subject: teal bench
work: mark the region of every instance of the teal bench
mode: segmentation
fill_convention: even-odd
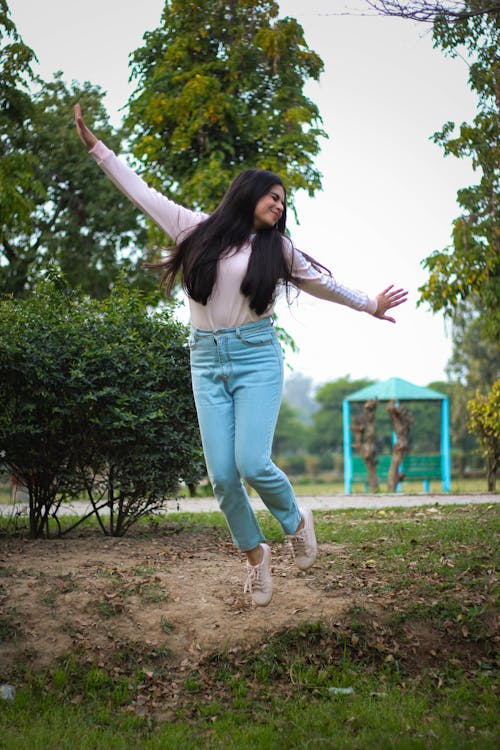
[[[429,482],[432,480],[442,480],[441,465],[441,455],[415,455],[409,454],[404,457],[401,470],[405,477],[403,481],[422,481],[426,492],[429,492]],[[368,490],[368,480],[366,468],[364,461],[358,456],[353,456],[352,461],[352,482],[363,482]],[[391,460],[391,455],[383,455],[378,457],[377,462],[377,476],[380,481],[386,481],[388,476]]]

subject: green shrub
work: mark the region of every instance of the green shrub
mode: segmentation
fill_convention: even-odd
[[[61,277],[51,275],[26,299],[6,299],[0,303],[0,378],[4,395],[0,409],[0,449],[4,465],[25,485],[29,494],[31,537],[47,534],[49,517],[55,515],[62,501],[86,491],[105,533],[120,535],[141,516],[158,508],[169,494],[176,493],[181,478],[188,483],[197,482],[202,470],[201,451],[190,381],[185,327],[173,319],[171,308],[149,313],[139,292],[131,291],[120,282],[107,300],[89,299],[67,289]]]

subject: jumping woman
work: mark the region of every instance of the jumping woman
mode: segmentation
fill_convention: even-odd
[[[176,243],[164,261],[154,266],[162,269],[161,283],[170,295],[179,274],[189,301],[191,324],[189,341],[192,385],[209,479],[236,546],[247,555],[247,577],[244,590],[250,593],[256,605],[267,606],[272,598],[271,553],[252,508],[242,480],[254,488],[288,537],[295,562],[301,570],[308,570],[316,560],[317,548],[311,510],[300,510],[289,479],[271,460],[271,447],[281,401],[283,381],[282,351],[273,326],[273,306],[280,290],[295,287],[314,296],[369,313],[382,320],[396,322],[386,312],[407,300],[407,292],[390,286],[374,297],[342,285],[316,260],[295,248],[286,235],[286,192],[280,176],[266,170],[250,169],[241,172],[232,182],[218,207],[211,215],[183,208],[151,187],[93,135],[84,122],[79,104],[74,106],[78,135],[101,169],[128,198]]]

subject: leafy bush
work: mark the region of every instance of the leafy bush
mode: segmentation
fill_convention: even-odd
[[[496,491],[496,475],[498,466],[500,462],[500,379],[493,384],[491,391],[485,396],[478,390],[475,398],[469,401],[468,406],[469,417],[468,426],[469,431],[477,435],[481,446],[481,451],[487,463],[488,491]]]
[[[190,382],[185,327],[173,319],[170,308],[148,313],[141,295],[118,283],[110,297],[102,301],[83,297],[67,289],[61,277],[49,276],[28,299],[5,299],[0,305],[0,373],[3,395],[0,411],[0,447],[5,465],[29,491],[31,536],[47,535],[49,517],[55,515],[63,500],[87,492],[105,534],[120,535],[141,516],[159,508],[167,496],[176,492],[180,478],[191,484],[197,482],[202,472],[202,459]]]

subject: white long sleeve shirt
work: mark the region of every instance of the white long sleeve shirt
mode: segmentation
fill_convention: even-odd
[[[273,311],[272,306],[260,316],[249,307],[249,298],[241,294],[240,287],[246,273],[251,251],[251,239],[236,251],[225,256],[218,261],[216,282],[205,306],[189,298],[191,322],[194,327],[204,330],[213,330],[236,327],[270,316]],[[150,186],[100,141],[89,151],[99,166],[121,191],[144,213],[148,216],[170,237],[176,242],[208,216],[204,213],[190,210],[177,204]],[[291,263],[293,257],[293,283],[300,289],[318,298],[345,305],[357,310],[375,314],[378,301],[361,291],[348,288],[326,273],[316,270],[290,241],[283,237],[283,250],[285,258]]]

